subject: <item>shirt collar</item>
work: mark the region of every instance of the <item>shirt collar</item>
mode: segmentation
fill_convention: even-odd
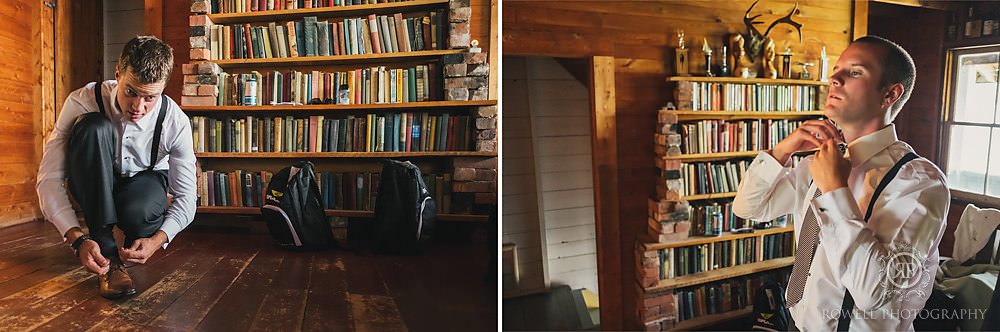
[[[155,120],[161,107],[164,98],[161,97],[153,107],[153,109],[137,122],[133,123],[140,131],[155,125]],[[119,85],[116,84],[114,88],[111,91],[111,106],[113,116],[117,116],[119,121],[125,124],[131,123],[119,107],[116,96],[118,91]]]
[[[853,167],[863,164],[872,157],[894,143],[898,140],[895,129],[894,124],[891,123],[882,129],[856,139],[848,144],[848,150],[847,155],[851,161]]]

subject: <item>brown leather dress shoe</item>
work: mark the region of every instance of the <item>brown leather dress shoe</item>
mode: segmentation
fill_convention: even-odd
[[[99,275],[100,293],[101,296],[109,299],[115,299],[127,296],[134,295],[136,292],[133,281],[126,271],[123,265],[119,264],[112,264],[109,270],[106,274]]]

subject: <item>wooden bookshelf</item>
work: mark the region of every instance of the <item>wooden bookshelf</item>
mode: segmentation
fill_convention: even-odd
[[[735,192],[729,192],[725,193],[700,194],[696,195],[684,196],[678,198],[677,201],[707,200],[710,199],[728,198],[735,197],[737,193]]]
[[[338,105],[319,104],[309,105],[272,105],[250,106],[186,106],[182,108],[186,112],[231,112],[238,111],[242,112],[251,111],[341,111],[368,110],[401,110],[416,109],[425,110],[429,108],[438,109],[465,108],[470,107],[498,105],[496,100],[484,100],[480,101],[430,101],[420,102],[398,103],[364,104]]]
[[[215,60],[208,60],[214,62],[224,69],[238,68],[283,67],[297,67],[343,65],[351,65],[377,63],[404,62],[414,62],[439,58],[444,55],[466,53],[464,49],[453,49],[449,50],[426,50],[422,51],[347,55],[290,57],[280,58],[229,59]],[[203,61],[193,61],[192,63],[205,62]]]
[[[727,120],[742,119],[793,119],[812,118],[824,115],[823,111],[819,110],[809,111],[789,112],[762,112],[740,111],[731,111],[709,110],[705,111],[683,110],[660,110],[663,112],[677,115],[679,121],[687,121],[713,119],[723,119]]]
[[[809,85],[822,86],[829,85],[829,82],[823,82],[812,80],[788,79],[751,78],[727,77],[710,77],[688,76],[672,76],[667,78],[667,82],[690,81],[716,83],[758,84],[779,85]]]
[[[421,157],[497,157],[497,152],[467,151],[433,151],[431,152],[204,152],[196,153],[196,158],[398,158]]]
[[[726,232],[718,236],[692,236],[687,240],[665,243],[646,243],[642,244],[645,251],[681,247],[708,243],[721,242],[744,238],[790,232],[795,229],[791,226],[786,227],[774,228],[760,230],[756,230],[752,233],[734,234]]]
[[[260,207],[229,207],[207,206],[199,206],[196,213],[213,214],[228,214],[251,215],[260,215]],[[489,221],[489,216],[485,215],[457,214],[437,214],[437,220],[456,221],[485,222]],[[374,217],[374,211],[354,210],[339,210],[327,209],[324,213],[328,216],[354,217],[365,218],[370,218]]]
[[[389,14],[399,12],[409,12],[429,9],[440,8],[448,4],[449,0],[414,0],[400,2],[362,5],[340,6],[334,7],[310,8],[248,12],[238,13],[210,14],[207,16],[216,24],[224,24],[258,22],[275,21],[288,21],[307,16],[315,16],[319,18],[325,18],[351,16],[374,13],[379,14]]]
[[[679,322],[675,324],[671,331],[688,331],[695,330],[744,317],[753,313],[752,306],[748,306],[747,308],[716,314],[703,316]]]
[[[737,152],[709,153],[703,154],[683,154],[674,156],[661,157],[665,159],[680,160],[685,162],[702,161],[710,161],[748,157],[755,157],[760,151],[739,151]]]
[[[795,256],[778,258],[717,269],[661,280],[655,285],[643,288],[646,292],[680,288],[726,279],[787,267],[793,265]]]

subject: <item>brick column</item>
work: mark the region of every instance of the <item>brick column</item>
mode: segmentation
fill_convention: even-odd
[[[445,100],[452,101],[477,100],[488,100],[489,88],[488,84],[489,68],[487,53],[475,53],[453,54],[443,56],[442,61],[444,66],[445,86]]]
[[[211,7],[209,0],[192,0],[191,15],[189,19],[190,31],[190,59],[195,62],[182,65],[184,78],[181,101],[181,106],[217,106],[218,94],[218,79],[221,69],[216,63],[207,62],[211,57],[209,34],[213,23],[207,16]]]
[[[497,176],[498,158],[480,158],[461,157],[452,159],[453,174],[452,181],[453,211],[458,212],[470,212],[494,208],[498,201],[497,194]]]

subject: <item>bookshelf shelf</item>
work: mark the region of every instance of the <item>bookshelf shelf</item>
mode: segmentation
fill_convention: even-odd
[[[454,49],[450,50],[431,50],[406,52],[326,56],[317,56],[274,58],[236,59],[210,60],[224,69],[237,68],[286,67],[319,66],[342,65],[351,65],[373,63],[403,62],[435,59],[444,55],[465,53],[463,49]]]
[[[756,230],[752,233],[736,234],[726,233],[719,236],[691,236],[689,239],[681,241],[665,243],[644,243],[643,246],[646,251],[695,245],[707,243],[720,242],[744,238],[774,234],[790,232],[794,230],[790,225],[789,227],[773,228],[762,230]]]
[[[677,201],[707,200],[709,199],[728,198],[735,197],[737,192],[728,192],[726,193],[700,194],[698,195],[683,196],[678,198]]]
[[[707,271],[676,277],[671,279],[660,280],[656,285],[649,287],[643,287],[646,292],[679,288],[747,275],[759,272],[767,271],[791,266],[794,262],[794,256],[790,256],[739,265]]]
[[[292,20],[306,16],[316,16],[320,18],[351,16],[362,14],[384,14],[405,11],[415,11],[444,6],[448,4],[449,0],[414,0],[401,2],[374,4],[300,9],[263,11],[236,13],[212,14],[207,16],[216,24],[223,24],[244,23],[268,21],[283,21]]]
[[[185,112],[225,112],[238,111],[242,112],[253,111],[341,111],[368,110],[390,110],[425,109],[429,108],[438,109],[463,108],[481,106],[490,106],[498,104],[496,100],[484,100],[482,101],[428,101],[424,102],[369,104],[335,105],[273,105],[251,106],[187,106],[183,107]]]
[[[390,158],[413,157],[497,157],[497,152],[465,151],[439,151],[437,152],[277,152],[273,153],[259,152],[208,152],[196,153],[196,157],[201,158]]]
[[[672,331],[685,331],[696,330],[711,325],[713,325],[739,318],[752,314],[752,307],[748,307],[746,308],[727,312],[699,317],[692,319],[679,322],[673,326]]]
[[[255,215],[260,214],[260,208],[256,207],[235,207],[201,206],[197,208],[197,213],[214,214],[226,214]],[[487,222],[489,217],[485,215],[455,214],[437,214],[437,220],[458,221],[483,222]],[[328,216],[354,217],[369,218],[374,217],[374,211],[352,210],[335,210],[329,209],[324,212]]]
[[[758,84],[781,85],[805,85],[824,86],[830,84],[827,82],[823,82],[810,80],[788,79],[749,78],[727,77],[708,77],[686,76],[672,76],[667,78],[667,82],[690,81],[716,83]]]
[[[664,159],[679,160],[687,162],[694,161],[710,161],[746,157],[755,157],[760,151],[739,151],[737,152],[709,153],[705,154],[684,154],[673,156],[665,156]]]
[[[724,119],[728,120],[735,119],[789,119],[810,118],[824,115],[822,111],[781,112],[761,112],[739,111],[722,111],[718,110],[706,111],[682,110],[661,110],[664,112],[677,115],[679,121],[685,121],[711,119]]]

